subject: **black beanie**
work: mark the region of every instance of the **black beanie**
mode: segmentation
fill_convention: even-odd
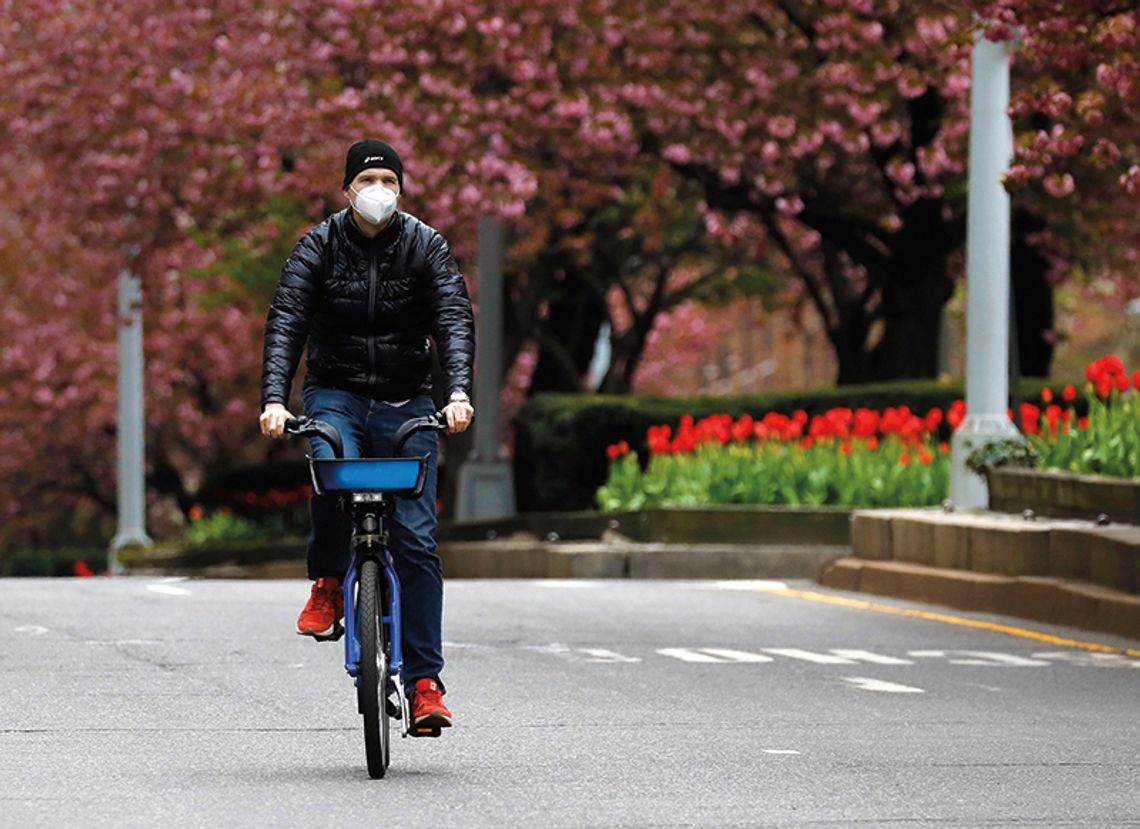
[[[393,170],[397,176],[401,192],[404,190],[403,165],[398,153],[386,142],[375,139],[366,139],[354,143],[347,152],[345,164],[345,175],[342,188],[347,188],[352,181],[361,171],[371,168],[384,168]]]

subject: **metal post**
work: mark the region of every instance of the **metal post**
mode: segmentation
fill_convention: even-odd
[[[1010,258],[1010,199],[1001,181],[1012,157],[1012,127],[1008,114],[1009,90],[1009,43],[992,43],[979,33],[973,50],[969,158],[967,237],[967,417],[953,438],[950,498],[959,507],[988,507],[988,492],[984,478],[967,470],[964,462],[971,450],[995,438],[1018,437],[1019,433],[1007,416],[1009,352]]]
[[[478,315],[476,327],[476,360],[474,405],[476,409],[474,449],[460,469],[456,516],[458,520],[506,517],[515,514],[515,498],[511,465],[502,453],[501,410],[502,335],[503,325],[503,233],[501,224],[495,219],[485,216],[479,218],[478,283]]]
[[[140,282],[126,269],[119,276],[118,305],[118,336],[119,358],[118,394],[118,530],[110,544],[108,567],[113,574],[120,572],[117,552],[128,544],[149,546],[152,542],[145,530],[145,468],[143,370],[143,332]]]

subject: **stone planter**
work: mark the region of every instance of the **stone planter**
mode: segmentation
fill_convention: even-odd
[[[1099,514],[1106,514],[1111,521],[1119,523],[1140,524],[1140,480],[1011,467],[991,469],[987,477],[991,510],[1014,513],[1030,509],[1042,516],[1095,520]]]
[[[656,507],[634,512],[594,512],[523,513],[512,518],[456,523],[440,526],[440,541],[483,540],[508,537],[521,532],[543,540],[553,535],[560,541],[600,539],[609,529],[635,541],[651,543],[698,543],[820,545],[848,545],[851,509],[839,507],[803,507],[724,505],[703,507]]]

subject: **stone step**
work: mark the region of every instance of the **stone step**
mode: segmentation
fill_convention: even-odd
[[[819,579],[824,586],[926,603],[939,604],[963,610],[1014,616],[1052,624],[1070,626],[1140,640],[1140,596],[1084,582],[1046,576],[1011,576],[902,562],[845,557],[831,562],[824,570]]]
[[[946,512],[940,509],[860,510],[852,516],[851,539],[854,557],[870,561],[887,561],[978,572],[1010,577],[1039,576],[1090,582],[1111,589],[1134,594],[1140,590],[1140,526],[1125,524],[1100,525],[1086,520],[1037,518],[989,512]]]

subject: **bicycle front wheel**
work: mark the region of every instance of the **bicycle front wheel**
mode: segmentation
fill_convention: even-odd
[[[367,764],[370,777],[374,779],[383,778],[389,765],[390,751],[389,715],[386,702],[388,679],[388,631],[383,621],[384,607],[381,583],[382,575],[377,561],[370,559],[363,561],[360,569],[358,602],[361,657],[358,691],[359,707],[363,717]]]

